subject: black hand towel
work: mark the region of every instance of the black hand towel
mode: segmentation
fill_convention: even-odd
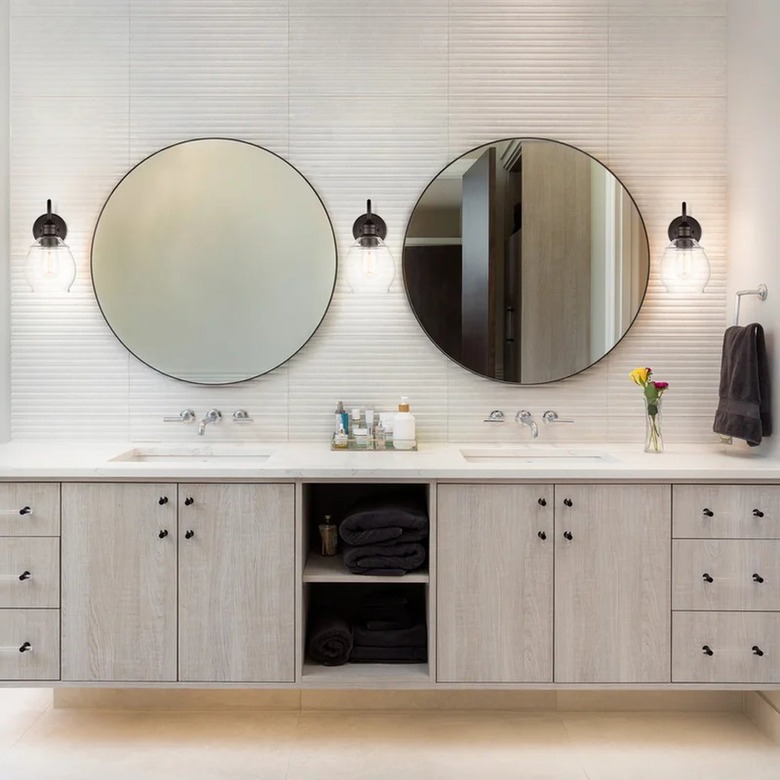
[[[362,546],[354,547],[346,545],[343,551],[343,560],[345,565],[351,572],[359,574],[382,575],[397,576],[419,568],[424,562],[426,558],[426,549],[420,544],[412,543],[387,546]]]
[[[308,654],[311,660],[326,666],[336,666],[345,664],[349,660],[353,645],[353,632],[347,621],[333,614],[321,613],[314,618],[308,630]]]
[[[353,648],[350,661],[354,663],[423,663],[427,661],[427,647],[395,647],[391,648],[359,647]]]
[[[427,647],[427,627],[423,622],[406,629],[373,630],[359,626],[354,628],[354,648],[378,647],[382,648],[401,647]]]
[[[718,406],[713,425],[713,432],[746,440],[750,446],[756,446],[772,432],[770,401],[770,383],[768,361],[763,328],[760,324],[754,323],[749,325],[729,327],[724,333]]]
[[[401,542],[418,542],[428,537],[428,518],[424,505],[418,502],[381,499],[367,499],[356,504],[343,519],[339,526],[339,534],[346,543],[357,546],[361,545],[394,544]]]

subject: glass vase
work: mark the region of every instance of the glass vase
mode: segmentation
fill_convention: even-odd
[[[661,453],[664,451],[662,407],[662,401],[660,397],[654,402],[649,402],[645,398],[645,442],[644,451],[648,453]]]

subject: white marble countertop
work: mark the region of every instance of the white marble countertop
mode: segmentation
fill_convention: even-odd
[[[558,446],[527,444],[512,447],[477,443],[450,444],[444,443],[422,444],[416,452],[387,451],[383,452],[331,451],[327,443],[319,442],[189,442],[163,443],[29,441],[0,444],[0,480],[140,480],[162,480],[407,479],[555,481],[642,481],[675,482],[726,481],[780,482],[780,459],[738,446],[671,446],[663,454],[644,454],[639,445],[562,445]],[[118,459],[136,454],[143,460]]]

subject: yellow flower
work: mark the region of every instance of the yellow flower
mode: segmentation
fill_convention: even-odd
[[[632,371],[629,375],[632,381],[638,385],[645,386],[652,372],[653,371],[649,368],[640,367]]]

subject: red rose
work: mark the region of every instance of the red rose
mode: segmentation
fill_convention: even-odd
[[[653,381],[652,383],[657,390],[662,391],[668,388],[669,387],[669,383],[664,381]]]

